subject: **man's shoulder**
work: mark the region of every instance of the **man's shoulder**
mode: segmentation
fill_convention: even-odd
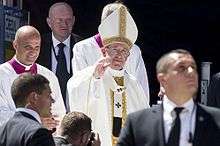
[[[0,74],[2,75],[11,73],[12,69],[13,69],[8,62],[4,62],[6,63],[0,64]]]
[[[78,42],[82,40],[83,38],[77,34],[73,33],[71,33],[71,37],[74,38],[75,42]]]
[[[96,45],[96,43],[94,37],[94,36],[87,38],[80,41],[75,44],[77,46],[89,46]]]
[[[198,108],[199,107],[209,113],[218,115],[220,118],[220,109],[218,108],[208,106],[200,104],[198,104]]]
[[[216,73],[212,76],[212,79],[217,80],[219,80],[220,82],[220,72]]]
[[[38,73],[46,76],[47,75],[51,77],[56,77],[55,73],[50,70],[47,68],[37,63],[37,67]]]
[[[198,112],[201,114],[205,114],[203,115],[208,117],[208,119],[213,119],[218,126],[219,128],[220,126],[220,109],[218,108],[207,106],[200,104],[198,104]]]
[[[129,117],[133,119],[148,118],[150,120],[149,116],[150,117],[153,115],[151,114],[159,113],[157,112],[161,113],[161,105],[156,105],[150,108],[146,108],[135,112],[129,114]]]

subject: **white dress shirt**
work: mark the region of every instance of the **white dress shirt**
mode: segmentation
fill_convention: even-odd
[[[52,70],[55,74],[56,73],[57,61],[56,57],[57,55],[58,56],[59,47],[57,45],[61,43],[65,44],[64,51],[65,56],[66,60],[67,68],[68,73],[70,73],[70,65],[71,57],[70,59],[71,52],[70,54],[70,49],[73,49],[71,48],[70,47],[70,35],[65,41],[61,42],[55,38],[53,32],[52,34],[52,38],[53,46],[51,46],[55,48],[52,48]],[[55,54],[54,54],[54,50],[55,52]],[[56,55],[55,57],[55,55],[56,54]]]
[[[177,107],[182,107],[184,108],[182,112],[180,114],[181,126],[180,141],[180,145],[178,146],[187,146],[192,145],[192,142],[189,142],[190,136],[190,134],[191,132],[193,137],[195,129],[195,124],[196,106],[192,98],[191,99],[184,103],[183,105]],[[172,126],[172,122],[173,123],[176,117],[176,115],[174,109],[174,108],[178,106],[176,104],[169,100],[167,96],[164,96],[163,107],[164,111],[163,113],[164,125],[165,139],[167,143]]]

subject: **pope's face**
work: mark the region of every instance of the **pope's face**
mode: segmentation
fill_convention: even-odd
[[[119,70],[123,68],[127,59],[130,54],[129,49],[125,48],[125,46],[123,44],[119,43],[114,43],[116,44],[112,44],[106,47],[106,50],[107,54],[111,59],[111,64],[110,66],[112,69]]]

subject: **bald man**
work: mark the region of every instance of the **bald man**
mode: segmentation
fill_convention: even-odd
[[[25,72],[29,72],[32,74],[40,74],[46,77],[50,81],[50,85],[52,93],[51,96],[56,101],[52,105],[52,112],[53,116],[56,116],[61,119],[66,112],[59,85],[58,80],[55,74],[51,71],[44,67],[40,65],[35,63],[35,62],[39,55],[40,49],[41,39],[40,34],[37,29],[31,26],[21,26],[17,31],[13,42],[13,46],[16,52],[13,58],[7,62],[0,65],[0,76],[1,74],[0,81],[0,125],[7,121],[13,115],[16,110],[16,108],[11,95],[11,86],[14,80],[21,74]],[[56,128],[56,123],[53,119],[52,114],[51,117],[42,117],[42,121],[45,126],[50,129]]]
[[[54,4],[50,7],[47,19],[48,26],[49,26],[52,32],[50,33],[45,34],[42,36],[41,51],[38,60],[38,62],[52,71],[57,75],[60,85],[64,102],[67,110],[69,112],[68,97],[66,97],[66,85],[67,81],[72,75],[72,73],[71,60],[73,56],[72,49],[75,43],[82,39],[77,35],[72,33],[73,25],[74,27],[75,18],[74,13],[71,7],[71,6],[64,2],[59,2]],[[64,53],[64,57],[61,57],[59,49],[59,44],[63,44],[63,48],[60,49],[62,49]],[[59,62],[59,58],[63,58],[64,59]],[[60,64],[62,64],[62,68],[60,68]]]

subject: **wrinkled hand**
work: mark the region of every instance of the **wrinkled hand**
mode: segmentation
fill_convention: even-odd
[[[99,135],[100,134],[96,133],[95,134],[94,140],[91,142],[91,146],[100,146],[101,144],[100,137],[99,139]]]
[[[95,69],[93,76],[98,79],[99,78],[101,78],[103,76],[106,69],[111,63],[111,58],[108,56],[104,57],[103,57],[97,61]]]
[[[42,125],[49,130],[53,132],[55,132],[57,127],[58,126],[60,121],[59,120],[55,120],[53,116],[51,117],[41,117]]]

